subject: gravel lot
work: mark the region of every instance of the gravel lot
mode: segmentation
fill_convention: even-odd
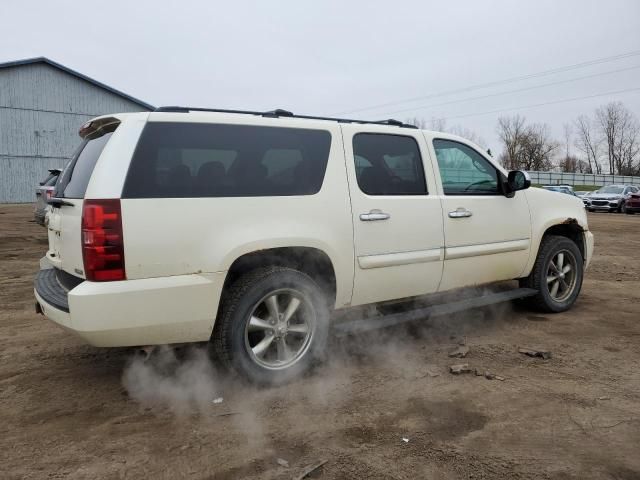
[[[296,478],[310,465],[327,460],[307,478],[402,479],[460,479],[465,478],[640,479],[640,215],[590,214],[590,225],[596,237],[597,252],[575,309],[560,315],[540,315],[508,306],[427,322],[420,328],[399,328],[334,342],[329,361],[310,376],[280,389],[256,389],[214,372],[202,352],[185,352],[186,359],[171,376],[163,375],[157,363],[143,364],[128,350],[91,348],[33,312],[32,278],[46,249],[46,230],[32,222],[32,206],[1,206],[0,211],[0,478],[192,478],[243,479]],[[446,367],[462,361],[505,377],[504,382],[470,374],[453,376]],[[549,348],[554,357],[547,360],[519,355],[519,345]],[[447,354],[463,338],[471,350],[465,360],[451,359]]]

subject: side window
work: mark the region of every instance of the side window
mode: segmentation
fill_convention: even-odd
[[[149,122],[145,127],[132,160],[123,191],[123,198],[170,198],[313,195],[321,190],[330,151],[331,135],[328,131],[319,130],[223,124],[201,124],[161,122]]]
[[[433,143],[437,159],[445,195],[492,195],[499,194],[498,173],[495,167],[476,151],[464,144],[454,141],[439,139],[434,139]]]
[[[361,133],[355,135],[353,139],[353,147],[357,181],[360,189],[368,195],[426,195],[427,191],[423,166],[418,145],[413,137],[399,135]]]

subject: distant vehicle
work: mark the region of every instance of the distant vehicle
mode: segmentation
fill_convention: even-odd
[[[581,198],[586,208],[589,201],[589,198],[592,194],[597,193],[597,190],[593,191],[575,191],[574,193],[580,198]]]
[[[541,187],[544,188],[544,189],[570,195],[573,196],[578,196],[572,189],[570,186],[562,185],[547,185]]]
[[[42,181],[36,189],[36,200],[34,214],[35,221],[39,224],[44,226],[46,212],[48,205],[47,203],[48,199],[52,197],[55,184],[61,172],[61,169],[49,169],[49,174],[44,181]]]
[[[623,206],[625,209],[625,200],[628,195],[640,192],[640,188],[630,185],[609,185],[604,187],[584,198],[586,209],[591,212],[600,211],[617,212],[619,213],[623,211]]]
[[[634,214],[640,212],[640,188],[636,187],[638,191],[629,193],[625,199],[625,201],[621,209],[622,212],[629,214]]]

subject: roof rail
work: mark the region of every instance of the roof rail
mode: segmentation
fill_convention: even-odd
[[[379,121],[375,121],[352,119],[316,116],[296,115],[289,111],[282,109],[277,109],[265,112],[255,111],[220,109],[193,107],[171,106],[160,106],[153,111],[158,112],[164,112],[187,113],[192,111],[203,112],[229,113],[236,114],[242,114],[274,118],[285,117],[292,118],[333,121],[340,123],[373,124],[395,126],[406,128],[417,129],[418,127],[411,124],[407,124],[395,119],[390,119]]]

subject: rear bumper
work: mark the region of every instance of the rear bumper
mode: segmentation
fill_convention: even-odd
[[[51,279],[51,274],[42,274],[43,269],[36,278],[35,297],[46,317],[75,334],[91,345],[102,347],[133,346],[208,341],[211,335],[225,276],[225,272],[109,282],[83,282],[68,292],[59,284],[48,285],[49,291],[44,288],[41,278]],[[68,307],[66,312],[60,298],[66,296]]]

